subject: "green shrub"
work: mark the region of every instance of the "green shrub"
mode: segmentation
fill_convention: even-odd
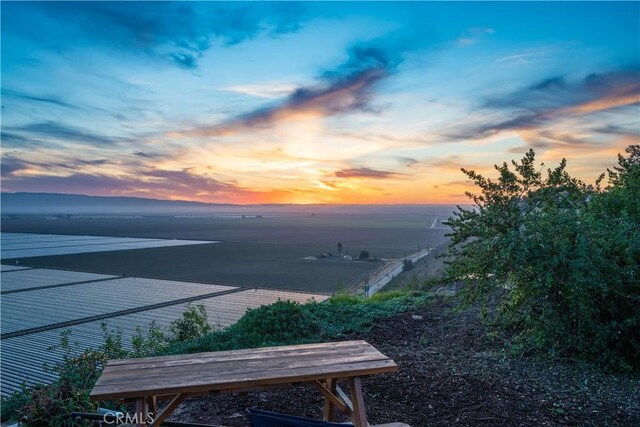
[[[8,421],[12,419],[17,419],[18,415],[23,407],[24,407],[31,402],[32,388],[27,387],[23,384],[20,390],[11,394],[11,395],[1,397],[0,406],[0,414],[2,422]]]
[[[351,305],[360,304],[363,302],[363,298],[354,294],[342,293],[337,293],[327,300],[328,303],[334,305]]]
[[[326,341],[339,338],[349,333],[366,331],[374,324],[376,319],[390,316],[396,313],[416,308],[427,303],[427,295],[422,293],[412,294],[399,291],[390,293],[379,293],[370,298],[345,294],[339,294],[332,297],[325,303],[312,302],[304,304],[288,301],[279,301],[274,304],[250,310],[239,322],[224,329],[190,341],[172,344],[162,354],[175,354],[236,349],[277,345],[284,345]]]
[[[318,333],[319,327],[308,314],[304,306],[296,302],[278,300],[276,303],[247,311],[245,315],[232,327],[236,337],[236,345],[244,347],[279,345],[304,341]]]
[[[109,359],[125,357],[127,353],[122,347],[121,333],[117,331],[109,331],[102,323],[103,343],[99,348],[80,350],[71,345],[70,336],[70,331],[66,331],[61,334],[61,342],[60,347],[63,351],[63,360],[52,366],[45,366],[45,370],[54,373],[58,376],[57,380],[50,384],[39,384],[31,388],[25,387],[19,392],[2,399],[2,420],[17,419],[27,426],[38,426],[42,425],[55,426],[82,426],[91,424],[81,421],[71,420],[70,414],[75,411],[82,411],[91,412],[97,410],[97,404],[89,399],[89,393],[103,369]]]
[[[595,186],[589,186],[566,173],[566,160],[544,176],[535,165],[535,155],[532,149],[520,163],[512,162],[514,171],[505,163],[496,167],[500,177],[496,180],[488,179],[472,171],[462,170],[482,190],[480,195],[469,194],[476,205],[471,209],[460,208],[448,223],[453,229],[449,255],[456,259],[447,267],[450,278],[467,281],[464,292],[470,301],[497,302],[497,308],[489,312],[495,324],[515,332],[515,346],[522,351],[548,352],[553,355],[576,356],[617,369],[640,368],[640,187],[640,146],[632,146],[627,150],[629,158],[620,157],[618,169],[609,172],[609,187],[600,188],[601,177]]]
[[[128,356],[134,358],[151,356],[160,352],[168,345],[170,339],[157,325],[155,321],[152,321],[148,326],[146,331],[143,333],[141,326],[136,326],[134,334],[132,338],[132,350]],[[185,318],[184,313],[181,321],[184,322]]]
[[[180,318],[171,322],[170,329],[172,334],[171,341],[178,341],[178,342],[197,338],[211,332],[212,328],[208,322],[206,309],[202,304],[193,306],[191,303],[188,303],[185,310]]]
[[[413,296],[420,296],[421,294],[417,292],[402,290],[404,289],[397,289],[383,292],[379,292],[369,297],[368,302],[381,302],[386,301],[393,300],[397,298],[405,298]]]

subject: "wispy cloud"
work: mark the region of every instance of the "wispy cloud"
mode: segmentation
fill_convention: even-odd
[[[420,162],[417,159],[408,157],[398,157],[397,160],[402,164],[407,167],[410,167]]]
[[[472,186],[473,185],[473,181],[469,180],[457,180],[453,181],[450,181],[438,184],[437,185],[433,185],[433,188],[436,189],[444,187],[463,187],[467,188]]]
[[[13,133],[2,131],[0,134],[0,138],[2,145],[6,148],[7,146],[12,147],[24,147],[33,146],[39,144],[34,144],[32,140],[23,136]]]
[[[273,36],[295,31],[300,27],[302,6],[298,4],[260,4],[254,5],[205,3],[193,2],[46,2],[25,4],[3,4],[4,12],[8,14],[28,13],[33,19],[45,18],[37,22],[39,30],[37,37],[46,36],[49,45],[59,52],[70,48],[68,35],[80,33],[84,39],[128,52],[162,59],[185,69],[195,69],[204,52],[214,44],[229,46],[251,39],[261,34]],[[59,31],[61,22],[65,31]]]
[[[348,61],[337,68],[323,73],[317,85],[297,88],[282,102],[246,113],[210,127],[204,127],[188,132],[200,136],[216,136],[229,135],[257,128],[267,127],[293,118],[309,116],[326,117],[356,111],[372,111],[370,103],[373,87],[379,82],[392,74],[398,63],[398,58],[375,46],[357,46],[350,49]]]
[[[150,152],[141,151],[137,151],[133,153],[133,155],[141,158],[150,159],[154,159],[163,157],[164,155],[160,153]]]
[[[339,178],[365,178],[380,179],[397,178],[403,175],[399,173],[362,167],[363,168],[356,168],[344,169],[336,171],[334,175]]]
[[[500,112],[500,116],[509,115],[507,119],[487,121],[480,123],[459,126],[444,133],[453,139],[479,139],[508,130],[529,130],[542,128],[550,123],[570,117],[582,116],[621,107],[636,106],[640,103],[640,82],[638,69],[634,69],[598,74],[592,74],[578,81],[572,81],[562,76],[558,76],[546,79],[524,89],[499,97],[486,100],[480,108]]]
[[[284,97],[290,94],[296,90],[296,86],[291,84],[274,83],[270,84],[267,83],[263,84],[258,84],[236,85],[224,87],[220,90],[232,92],[258,97],[258,98],[275,99]]]
[[[98,167],[110,164],[115,163],[108,159],[103,158],[83,159],[77,158],[61,160],[56,160],[50,159],[46,161],[37,161],[26,159],[14,153],[3,154],[1,159],[2,167],[2,174],[3,178],[12,178],[24,176],[49,175],[59,175],[72,174],[90,167]]]
[[[528,64],[537,59],[546,57],[550,54],[560,49],[556,46],[542,46],[544,47],[531,48],[523,50],[519,52],[501,56],[495,62],[502,63],[512,64],[519,65]]]
[[[29,166],[23,161],[13,156],[4,155],[6,156],[2,156],[1,163],[2,167],[0,169],[1,174],[3,178],[13,176],[17,172],[25,169]]]
[[[438,171],[438,173],[457,172],[463,167],[471,169],[479,169],[478,164],[470,162],[468,158],[458,155],[448,155],[450,156],[436,157],[431,157],[406,165],[411,169],[415,171],[425,172],[432,171]]]
[[[478,42],[482,37],[486,35],[495,33],[495,29],[488,27],[473,27],[466,30],[457,40],[458,45],[464,46],[474,44]]]
[[[608,124],[605,126],[596,127],[592,129],[595,132],[602,134],[607,134],[629,136],[635,136],[637,137],[640,133],[640,120],[634,124],[634,129],[629,126],[623,126],[615,124]]]
[[[3,88],[1,91],[2,95],[21,99],[24,100],[47,104],[72,109],[77,109],[78,107],[60,99],[54,96],[38,96],[18,91]]]
[[[6,129],[11,131],[30,134],[53,139],[91,144],[92,145],[109,145],[120,142],[131,141],[133,139],[126,137],[117,137],[100,134],[69,126],[58,122],[50,121],[45,122],[33,123],[21,126],[13,127],[7,127]],[[21,135],[13,135],[13,138],[21,138]],[[27,139],[22,137],[26,141]]]

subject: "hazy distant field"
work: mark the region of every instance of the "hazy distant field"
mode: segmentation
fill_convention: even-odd
[[[394,212],[390,213],[338,214],[321,213],[314,216],[301,214],[259,218],[223,217],[191,217],[91,218],[47,219],[35,217],[4,218],[1,231],[12,232],[191,239],[202,240],[222,240],[218,244],[67,255],[21,259],[20,264],[28,265],[137,276],[306,290],[321,292],[333,292],[339,284],[345,284],[364,272],[376,267],[375,263],[303,260],[302,257],[324,252],[337,252],[337,242],[343,242],[343,252],[357,256],[362,249],[378,257],[399,257],[420,247],[435,246],[444,242],[446,230],[439,223],[452,209],[448,208],[436,213]],[[435,228],[431,228],[437,213],[439,218]]]

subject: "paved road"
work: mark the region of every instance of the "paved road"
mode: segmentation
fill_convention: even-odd
[[[396,276],[402,272],[405,258],[392,259],[385,261],[382,265],[374,270],[360,276],[349,284],[348,291],[359,294],[367,293],[367,296],[371,296],[380,290]],[[433,248],[419,250],[407,255],[405,259],[415,262],[427,255]]]

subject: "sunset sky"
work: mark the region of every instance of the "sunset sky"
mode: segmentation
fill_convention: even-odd
[[[444,3],[293,3],[125,2],[2,3],[2,191],[54,192],[241,203],[462,203],[469,188],[460,166],[490,173],[494,163],[521,157],[531,146],[549,167],[565,156],[573,173],[590,182],[615,162],[616,154],[637,141],[640,130],[640,2]]]

